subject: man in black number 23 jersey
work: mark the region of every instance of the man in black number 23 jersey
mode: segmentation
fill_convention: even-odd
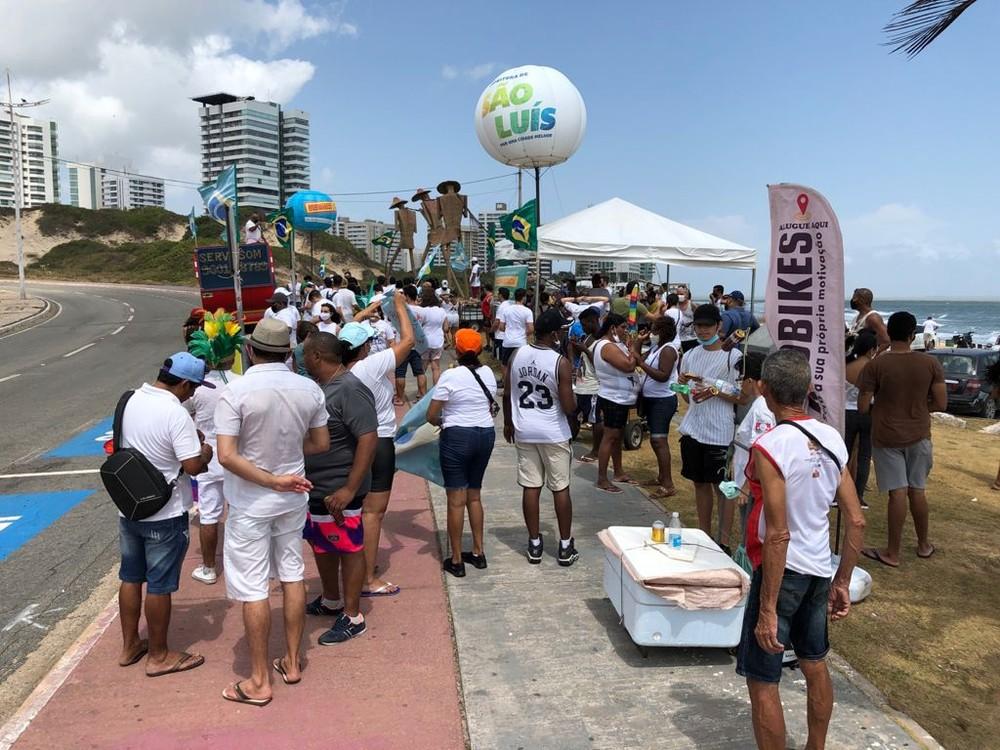
[[[534,327],[534,343],[519,347],[509,359],[504,385],[504,438],[516,446],[518,482],[523,489],[523,511],[529,537],[527,557],[530,564],[540,564],[543,553],[543,541],[539,526],[539,502],[543,485],[552,491],[560,536],[558,564],[565,567],[574,564],[578,556],[571,533],[572,507],[569,488],[572,453],[570,445],[572,416],[577,409],[572,386],[572,372],[569,360],[554,349],[565,320],[553,308],[540,315]]]

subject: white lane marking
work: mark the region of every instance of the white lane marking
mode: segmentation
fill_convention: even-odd
[[[21,519],[23,516],[8,516],[4,517],[0,517],[0,531],[2,531],[9,527],[15,522]]]
[[[34,621],[35,611],[39,608],[39,604],[35,603],[29,605],[16,615],[14,619],[7,623],[1,632],[7,632],[20,624],[30,625],[42,630],[48,630],[49,627]],[[53,608],[40,613],[36,616],[42,616],[56,612],[63,611],[64,608]]]
[[[91,347],[95,346],[95,342],[92,342],[72,351],[68,353],[63,355],[63,358],[67,358],[79,353]]]
[[[126,322],[130,322],[134,319],[134,315],[129,315]]]
[[[3,378],[0,378],[0,383],[15,379],[15,378],[20,377],[20,374],[12,374],[14,375],[7,376]]]
[[[0,474],[0,479],[12,479],[72,475],[95,474],[99,473],[100,469],[84,469],[80,470],[68,470],[41,472],[18,473],[10,474]]]
[[[58,302],[47,298],[43,298],[48,302],[57,306],[57,310],[56,314],[49,318],[36,324],[9,334],[0,337],[0,341],[21,334],[48,323],[54,320],[60,316],[63,310],[62,305]]]
[[[109,334],[112,336],[116,335],[122,331],[125,327],[125,325],[122,325],[112,332]]]

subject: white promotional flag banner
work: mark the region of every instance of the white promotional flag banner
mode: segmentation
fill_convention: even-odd
[[[776,347],[796,349],[808,357],[813,375],[813,387],[806,407],[810,415],[844,432],[845,357],[843,251],[842,237],[837,217],[826,199],[814,189],[799,185],[781,183],[768,186],[772,232],[769,275],[766,289],[765,316],[767,329]]]

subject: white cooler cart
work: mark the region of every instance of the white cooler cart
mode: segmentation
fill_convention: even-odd
[[[615,526],[602,532],[605,547],[604,588],[632,640],[640,646],[705,647],[733,647],[739,644],[750,577],[701,530],[682,529],[682,550],[695,550],[694,560],[688,561],[668,558],[664,545],[651,546],[651,527],[631,527]],[[682,577],[686,573],[723,570],[734,571],[739,575],[729,574],[736,582],[727,598],[738,603],[728,608],[684,608],[662,597],[636,580],[622,562],[618,552],[625,556],[633,570],[642,571],[644,579],[654,579],[658,576]],[[609,540],[617,550],[610,549]]]

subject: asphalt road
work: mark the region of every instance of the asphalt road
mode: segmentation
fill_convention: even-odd
[[[0,684],[20,666],[51,628],[83,602],[117,561],[117,518],[96,474],[45,475],[49,472],[97,469],[103,458],[98,455],[46,456],[49,452],[110,417],[120,393],[153,378],[164,358],[183,348],[180,330],[189,310],[199,302],[195,291],[164,288],[57,284],[29,284],[29,294],[44,297],[62,306],[57,315],[38,326],[12,335],[0,335],[0,554],[27,533],[23,544],[0,561]],[[40,510],[56,518],[39,533],[25,532],[29,525],[9,513],[13,496],[27,497],[23,519]],[[58,509],[67,497],[79,498],[87,495],[64,512]],[[80,622],[68,641],[89,623]]]

